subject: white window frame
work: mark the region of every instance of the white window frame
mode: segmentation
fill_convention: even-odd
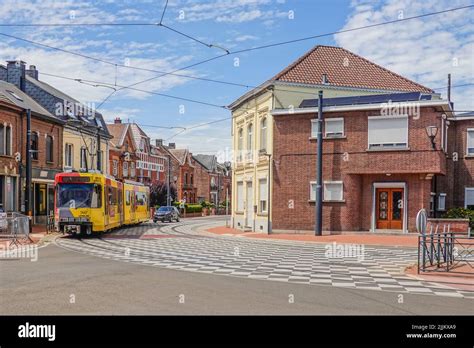
[[[344,202],[344,186],[343,181],[324,181],[323,184],[323,201],[326,202]],[[331,200],[326,199],[325,194],[325,189],[326,185],[331,185],[332,183],[332,185],[337,184],[341,186],[341,199]]]
[[[239,212],[243,212],[244,210],[244,194],[245,196],[244,187],[244,182],[242,181],[238,181],[236,184],[236,211]],[[239,191],[239,187],[241,187],[240,193]]]
[[[440,211],[445,211],[446,209],[446,193],[439,193],[437,202],[438,208],[437,210]],[[443,202],[443,205],[441,205],[441,202]],[[443,199],[440,198],[443,197]]]
[[[73,144],[67,143],[65,145],[65,168],[69,168],[67,169],[73,168],[74,161],[73,158],[74,155],[73,150]],[[68,160],[70,157],[70,163]],[[67,155],[70,154],[70,156]]]
[[[317,182],[315,181],[310,181],[310,192],[309,201],[314,202],[316,199],[316,194],[317,188],[315,187],[315,190],[313,190],[313,185],[315,186],[317,185]]]
[[[123,164],[123,175],[124,177],[128,177],[129,169],[129,163],[126,161],[124,161]]]
[[[343,117],[339,117],[335,118],[329,118],[325,119],[324,136],[324,137],[329,138],[340,138],[345,136],[345,132],[344,128],[345,126]],[[341,134],[337,133],[328,133],[327,130],[327,123],[330,122],[339,122],[342,121],[342,132]]]
[[[465,187],[465,191],[464,204],[465,202],[464,207],[467,208],[468,206],[467,201],[466,199],[468,190],[469,191],[474,191],[474,187]],[[474,201],[473,204],[471,205],[474,205]]]
[[[374,150],[375,149],[385,149],[383,150],[392,149],[407,149],[409,146],[409,119],[408,115],[400,115],[396,116],[369,116],[367,124],[367,133],[368,149]],[[403,146],[399,145],[397,146],[398,143],[387,143],[383,144],[371,143],[370,138],[370,119],[376,120],[389,119],[406,119],[406,142]],[[389,146],[393,144],[395,146]]]
[[[317,139],[318,131],[318,123],[319,125],[318,119],[311,119],[311,134],[310,138]]]
[[[119,175],[118,174],[118,162],[117,160],[113,160],[112,162],[113,166],[113,171],[112,175],[115,176]]]
[[[85,170],[87,167],[87,151],[85,147],[83,145],[80,149],[80,169]]]
[[[259,206],[258,208],[260,213],[267,213],[268,211],[268,195],[269,189],[268,184],[268,180],[265,176],[265,178],[259,178],[258,181],[259,202]],[[261,182],[265,181],[265,189],[267,190],[266,194],[262,198],[260,186],[261,188]],[[265,209],[262,209],[262,202],[265,202]]]
[[[262,152],[266,152],[267,150],[267,141],[268,133],[267,135],[268,129],[268,119],[267,117],[263,117],[260,122],[260,151]]]
[[[468,128],[466,131],[466,156],[474,156],[474,148],[474,144],[469,144],[469,132],[473,132],[474,134],[474,128]],[[469,149],[472,149],[473,151],[472,153],[469,153]]]

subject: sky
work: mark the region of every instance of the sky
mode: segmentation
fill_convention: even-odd
[[[218,153],[231,146],[230,120],[182,131],[182,127],[187,128],[231,116],[230,111],[223,108],[255,86],[270,78],[317,44],[341,46],[395,72],[431,88],[445,96],[448,72],[452,74],[452,96],[456,110],[474,111],[474,8],[362,30],[343,33],[218,58],[175,73],[186,76],[167,75],[161,76],[160,72],[169,72],[225,54],[225,50],[233,51],[373,24],[474,4],[467,0],[390,0],[386,1],[354,0],[170,0],[162,21],[164,25],[187,34],[202,42],[188,38],[162,26],[96,26],[101,23],[160,23],[166,0],[107,0],[97,1],[75,0],[0,0],[0,32],[112,63],[105,63],[0,35],[0,65],[11,59],[19,59],[37,67],[41,79],[87,104],[96,106],[110,123],[117,117],[139,124],[152,139],[163,139],[167,142],[175,142],[178,148],[188,148],[194,153]],[[90,26],[16,27],[3,26],[13,24],[54,23],[86,23]],[[103,83],[121,86],[136,84],[133,89],[120,89],[107,99],[114,90]],[[44,74],[93,81],[85,84]],[[238,85],[229,85],[207,81],[203,79],[231,82]],[[194,100],[205,104],[171,98],[159,94]],[[148,70],[137,70],[129,67],[137,67]]]

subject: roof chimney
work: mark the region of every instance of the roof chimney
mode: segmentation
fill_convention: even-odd
[[[120,117],[116,117],[114,120],[114,124],[121,124],[122,122],[121,118]]]
[[[36,71],[36,66],[34,65],[30,65],[28,70],[26,70],[26,74],[31,77],[37,80],[38,80],[39,73],[37,69]]]
[[[322,84],[324,85],[329,84],[329,82],[327,74],[323,74],[322,77]]]
[[[14,85],[20,89],[20,90],[25,91],[25,65],[26,63],[20,60],[17,61],[15,60],[11,61],[7,61],[7,82],[14,84]]]
[[[162,147],[163,145],[163,139],[156,139],[155,142],[155,146],[158,147]]]
[[[176,148],[176,144],[174,143],[169,143],[168,146],[169,149],[175,149]]]

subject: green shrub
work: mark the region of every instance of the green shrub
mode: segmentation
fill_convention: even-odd
[[[467,218],[469,219],[469,223],[471,228],[474,228],[474,210],[470,209],[460,208],[452,208],[447,211],[443,216],[443,218]]]
[[[187,204],[185,205],[186,209],[186,212],[189,213],[198,213],[202,212],[202,205],[200,204]]]
[[[203,208],[210,208],[212,204],[211,203],[207,201],[205,201],[201,202],[202,209]]]

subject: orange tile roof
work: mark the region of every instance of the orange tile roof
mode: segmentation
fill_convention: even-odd
[[[114,137],[111,139],[111,143],[115,146],[121,146],[120,143],[122,137],[127,127],[127,124],[107,124],[107,126],[109,133]]]
[[[313,84],[322,85],[322,74],[327,74],[329,85],[336,86],[351,87],[415,92],[434,93],[434,91],[422,85],[412,81],[349,51],[340,47],[326,46],[318,45],[297,60],[275,76],[269,81],[278,81],[305,84]]]

